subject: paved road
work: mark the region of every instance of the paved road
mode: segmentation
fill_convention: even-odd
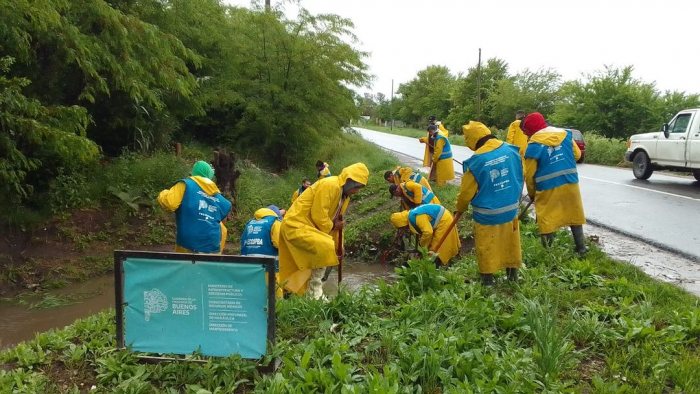
[[[631,170],[587,164],[582,164],[578,167],[582,197],[587,219],[592,223],[645,241],[656,246],[679,253],[695,261],[700,263],[700,184],[691,177],[672,176],[656,173],[647,181],[635,180]],[[417,158],[422,159],[425,147],[414,138],[405,137],[359,128],[355,128],[364,138],[382,147]],[[470,157],[473,153],[469,148],[452,145],[454,158],[461,161]],[[462,173],[461,165],[455,163],[455,172]]]

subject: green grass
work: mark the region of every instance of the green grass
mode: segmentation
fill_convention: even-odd
[[[437,269],[427,260],[414,260],[405,268],[397,269],[399,279],[393,286],[381,283],[376,290],[366,288],[355,293],[344,292],[327,304],[300,297],[277,301],[278,342],[270,355],[281,357],[283,364],[275,374],[261,375],[254,371],[253,364],[236,358],[211,359],[205,364],[140,364],[127,350],[114,350],[114,318],[112,310],[77,322],[63,330],[54,330],[0,354],[0,386],[8,392],[71,392],[95,384],[97,393],[126,392],[150,393],[199,392],[303,393],[314,392],[437,393],[488,392],[520,393],[591,392],[697,393],[700,388],[700,348],[700,308],[698,299],[675,287],[652,280],[633,266],[611,260],[594,246],[586,259],[575,256],[569,233],[558,232],[552,250],[542,249],[534,223],[522,226],[525,269],[518,285],[503,281],[502,274],[495,288],[484,288],[479,284],[474,255],[466,256],[450,269]]]
[[[627,163],[624,159],[624,154],[627,149],[626,141],[607,138],[599,135],[594,132],[587,132],[585,136],[586,149],[585,162],[592,164],[599,164],[613,166],[629,167],[631,163]]]

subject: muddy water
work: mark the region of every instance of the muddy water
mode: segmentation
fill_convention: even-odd
[[[76,319],[83,318],[114,306],[114,282],[113,275],[93,279],[86,282],[69,286],[63,289],[50,291],[45,294],[60,296],[70,295],[74,296],[79,295],[81,299],[76,304],[46,309],[30,309],[29,305],[34,304],[42,300],[43,294],[23,299],[27,305],[22,306],[7,302],[0,302],[0,349],[11,347],[20,342],[34,338],[36,332],[43,332],[53,328],[62,328],[73,323]],[[365,263],[349,260],[343,264],[343,286],[350,290],[355,290],[366,284],[370,284],[381,278],[389,279],[394,274],[393,265],[383,265],[379,263]],[[324,291],[330,295],[337,294],[337,273],[335,269],[324,286]]]
[[[585,225],[584,230],[587,236],[596,236],[599,240],[599,247],[610,256],[615,259],[629,263],[640,268],[648,275],[656,279],[676,285],[695,295],[700,297],[700,262],[663,250],[639,240],[595,226]]]

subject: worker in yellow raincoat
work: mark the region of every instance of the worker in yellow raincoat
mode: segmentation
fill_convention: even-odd
[[[231,209],[231,203],[221,195],[217,185],[213,182],[214,170],[209,164],[203,161],[198,161],[193,167],[190,177],[177,182],[172,188],[161,191],[158,197],[158,201],[163,208],[175,213],[177,226],[176,252],[183,253],[195,253],[222,254],[225,245],[227,232],[224,224]]]
[[[271,205],[265,208],[261,208],[254,212],[254,217],[246,225],[241,236],[241,255],[255,257],[273,257],[276,261],[276,279],[277,287],[276,291],[277,297],[283,297],[283,291],[279,281],[279,254],[278,250],[281,222],[286,213],[285,209],[281,209],[273,205]]]
[[[318,179],[326,178],[332,176],[328,163],[319,160],[316,164],[317,174]]]
[[[450,259],[458,254],[461,244],[456,226],[451,228],[450,233],[441,246],[439,250],[435,250],[438,244],[450,227],[453,220],[452,214],[439,204],[427,204],[413,209],[392,214],[390,220],[395,227],[400,228],[408,226],[411,232],[420,235],[419,245],[423,247],[428,247],[429,250],[438,254],[438,258],[442,265],[447,265]]]
[[[419,142],[426,144],[423,162],[423,167],[431,167],[432,163],[432,158],[434,150],[435,140],[434,142],[435,136],[428,131],[427,136],[419,138]],[[449,132],[440,121],[437,120],[436,116],[432,115],[428,117],[429,125],[433,125],[437,126],[439,131],[445,134],[445,136],[449,136]],[[429,180],[434,180],[434,174],[431,169],[429,176]]]
[[[451,145],[446,134],[442,132],[438,132],[435,125],[432,125],[428,127],[430,131],[436,134],[435,139],[434,151],[432,158],[433,163],[432,167],[435,174],[435,179],[437,187],[444,186],[446,182],[455,178],[455,175],[453,163],[453,157],[451,149]]]
[[[301,186],[301,187],[296,190],[293,194],[292,199],[291,198],[292,203],[309,187],[311,186],[311,183],[309,179],[303,179]]]
[[[520,127],[520,124],[522,120],[526,115],[524,111],[520,110],[516,112],[515,117],[516,120],[510,124],[507,131],[506,142],[512,145],[518,146],[520,156],[524,157],[528,142],[528,137],[524,133]]]
[[[440,204],[440,201],[436,195],[429,189],[413,181],[410,181],[399,184],[393,184],[389,186],[390,197],[400,197],[408,209],[416,207],[420,205],[429,204]]]
[[[456,212],[465,212],[471,202],[473,210],[475,244],[479,271],[484,285],[492,285],[494,281],[493,273],[505,268],[508,280],[517,280],[517,271],[522,265],[522,258],[518,216],[519,210],[519,202],[523,187],[523,171],[522,160],[518,152],[518,147],[498,140],[484,124],[472,121],[467,125],[462,126],[466,146],[476,153],[463,163],[463,174],[460,192],[457,198]]]
[[[326,267],[338,265],[337,249],[343,250],[342,241],[337,232],[345,226],[343,216],[348,205],[350,196],[356,193],[368,183],[369,171],[364,163],[357,163],[343,169],[339,175],[321,179],[308,188],[295,202],[286,214],[282,223],[279,246],[280,270],[280,281],[286,290],[298,294],[303,294],[308,288],[311,296],[316,299],[324,298],[322,286],[322,280]]]
[[[559,128],[548,126],[543,117],[540,113],[532,113],[523,120],[520,126],[529,138],[529,142],[525,155],[525,181],[529,197],[534,200],[537,217],[537,221],[543,244],[549,247],[553,240],[553,233],[558,229],[568,225],[571,229],[578,253],[583,254],[587,252],[582,225],[586,223],[580,191],[576,162],[581,157],[581,152],[573,138],[571,131]]]
[[[409,167],[397,167],[392,171],[386,171],[384,175],[385,180],[390,183],[394,183],[398,185],[404,182],[413,181],[423,186],[432,191],[432,189],[429,183],[427,178],[420,173],[421,172],[415,171]]]

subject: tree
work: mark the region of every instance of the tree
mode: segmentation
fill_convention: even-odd
[[[453,107],[449,111],[449,115],[446,122],[449,128],[460,131],[462,126],[472,120],[478,120],[486,124],[493,124],[494,119],[487,106],[489,98],[496,88],[499,81],[509,78],[508,71],[508,66],[506,62],[497,58],[492,58],[487,61],[485,66],[481,70],[481,80],[479,89],[479,82],[478,67],[474,66],[469,69],[466,76],[458,78],[450,97],[453,103]],[[477,119],[478,96],[480,96],[482,106],[480,119]]]
[[[663,110],[661,110],[659,94],[653,83],[645,83],[633,77],[633,67],[615,68],[605,66],[605,70],[587,76],[585,81],[571,81],[564,84],[560,92],[563,99],[556,107],[551,119],[555,123],[579,128],[583,130],[596,130],[606,137],[623,139],[632,134],[656,130],[662,122]]]
[[[450,92],[453,88],[455,82],[455,78],[450,72],[448,68],[443,66],[429,66],[426,69],[419,71],[417,77],[406,83],[400,84],[396,92],[402,96],[401,105],[398,110],[399,118],[405,121],[416,124],[425,123],[428,116],[432,115],[437,116],[439,120],[446,117],[452,105],[450,98]]]

